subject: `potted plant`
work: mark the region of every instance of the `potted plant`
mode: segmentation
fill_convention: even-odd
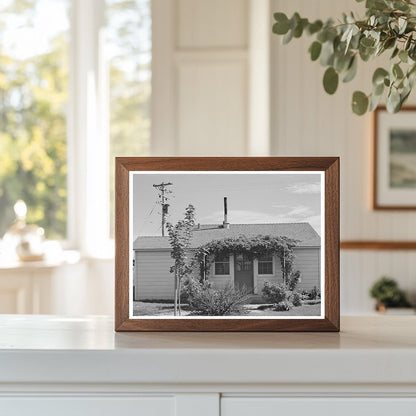
[[[395,280],[386,276],[383,276],[378,280],[374,283],[370,290],[370,296],[376,300],[376,310],[380,312],[386,312],[386,308],[410,308],[411,306],[409,302],[406,297],[405,293],[401,290]]]

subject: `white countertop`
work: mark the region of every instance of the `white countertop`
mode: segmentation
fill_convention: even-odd
[[[2,315],[0,319],[0,383],[150,383],[154,384],[261,383],[416,383],[416,316],[391,316],[347,317],[341,318],[341,333],[114,333],[112,319],[104,317],[67,318],[55,316],[36,316]]]

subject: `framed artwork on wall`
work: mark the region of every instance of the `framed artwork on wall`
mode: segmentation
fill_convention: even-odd
[[[115,331],[339,331],[339,159],[335,157],[310,158],[139,158],[116,158],[116,212]]]
[[[416,107],[405,107],[399,113],[393,114],[388,113],[384,106],[374,111],[373,118],[374,130],[373,151],[374,158],[373,189],[373,208],[377,210],[416,210]]]

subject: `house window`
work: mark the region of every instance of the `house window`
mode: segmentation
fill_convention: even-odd
[[[217,256],[215,259],[215,275],[229,275],[230,273],[230,260],[228,255],[226,256]]]
[[[258,274],[260,275],[269,274],[273,274],[273,256],[271,255],[265,255],[267,256],[263,256],[258,259]]]

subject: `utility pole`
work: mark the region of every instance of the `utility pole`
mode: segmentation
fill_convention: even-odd
[[[159,197],[161,202],[162,210],[162,223],[161,221],[162,227],[162,236],[166,235],[165,234],[165,229],[166,217],[168,213],[168,209],[169,205],[167,202],[167,198],[166,194],[172,192],[166,187],[174,185],[171,183],[165,183],[163,182],[159,184],[155,184],[152,186],[160,191]]]

